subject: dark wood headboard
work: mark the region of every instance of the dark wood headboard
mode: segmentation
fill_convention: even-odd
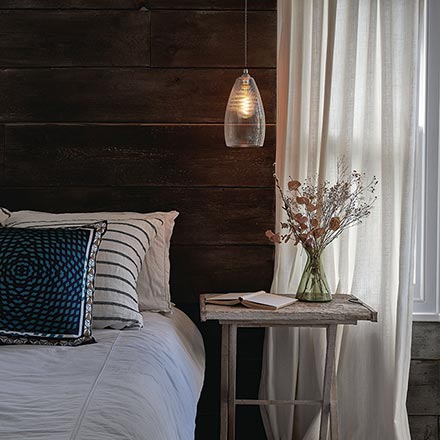
[[[66,211],[130,210],[144,212],[174,209],[180,211],[172,243],[172,293],[175,303],[195,312],[199,293],[269,288],[273,269],[273,247],[266,242],[263,232],[274,224],[274,197],[272,166],[275,156],[276,44],[276,0],[249,0],[249,66],[262,94],[268,123],[265,148],[244,150],[225,148],[222,122],[229,93],[236,77],[241,73],[243,54],[243,0],[3,0],[0,5],[0,205],[12,210],[23,209]]]

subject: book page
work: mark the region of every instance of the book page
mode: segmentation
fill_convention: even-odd
[[[259,292],[237,293],[230,293],[220,294],[209,298],[209,301],[215,300],[216,301],[230,301],[237,300],[237,301],[242,298],[247,299],[266,292],[262,291],[257,291]]]
[[[249,303],[261,304],[270,306],[275,308],[279,308],[296,302],[296,298],[278,295],[264,293],[250,299],[246,298]]]
[[[250,298],[254,298],[264,294],[266,294],[267,293],[263,290],[261,291],[245,293],[240,294],[240,300],[249,300]]]

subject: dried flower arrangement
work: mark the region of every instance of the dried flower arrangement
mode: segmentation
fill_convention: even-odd
[[[287,223],[281,223],[281,228],[288,231],[283,234],[269,230],[265,232],[269,240],[275,243],[286,243],[293,239],[295,245],[300,243],[306,251],[308,259],[298,291],[297,298],[309,301],[327,301],[331,300],[327,281],[322,268],[321,257],[322,251],[345,230],[362,222],[362,219],[369,215],[374,202],[377,198],[375,191],[378,181],[375,176],[365,184],[365,174],[354,171],[349,171],[344,158],[338,161],[336,184],[331,185],[327,180],[321,181],[317,176],[305,179],[304,183],[291,179],[288,183],[288,192],[284,193],[275,173],[274,177],[283,202],[283,208],[287,215]]]

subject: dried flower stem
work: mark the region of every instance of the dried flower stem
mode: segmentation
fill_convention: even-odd
[[[316,176],[312,178],[307,178],[304,183],[291,179],[288,183],[288,191],[284,192],[275,173],[274,175],[276,186],[280,194],[287,217],[287,223],[281,223],[281,227],[288,230],[285,234],[275,233],[267,230],[266,235],[271,241],[278,243],[282,242],[286,243],[294,238],[296,244],[301,243],[305,250],[313,255],[317,255],[346,229],[361,223],[363,218],[368,216],[371,212],[374,202],[377,198],[374,194],[378,179],[374,176],[367,184],[363,184],[366,176],[356,171],[349,172],[345,160],[341,159],[338,163],[338,175],[336,183],[332,185],[326,180],[322,181]]]

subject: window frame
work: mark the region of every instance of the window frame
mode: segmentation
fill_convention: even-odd
[[[440,1],[427,1],[423,22],[426,27],[426,43],[425,48],[426,64],[426,76],[422,74],[420,79],[426,86],[425,93],[426,99],[422,110],[424,117],[418,129],[416,159],[417,177],[415,208],[416,217],[415,232],[414,272],[412,287],[413,292],[413,321],[435,321],[440,322],[440,180],[440,141],[439,136],[440,114],[440,33]]]

